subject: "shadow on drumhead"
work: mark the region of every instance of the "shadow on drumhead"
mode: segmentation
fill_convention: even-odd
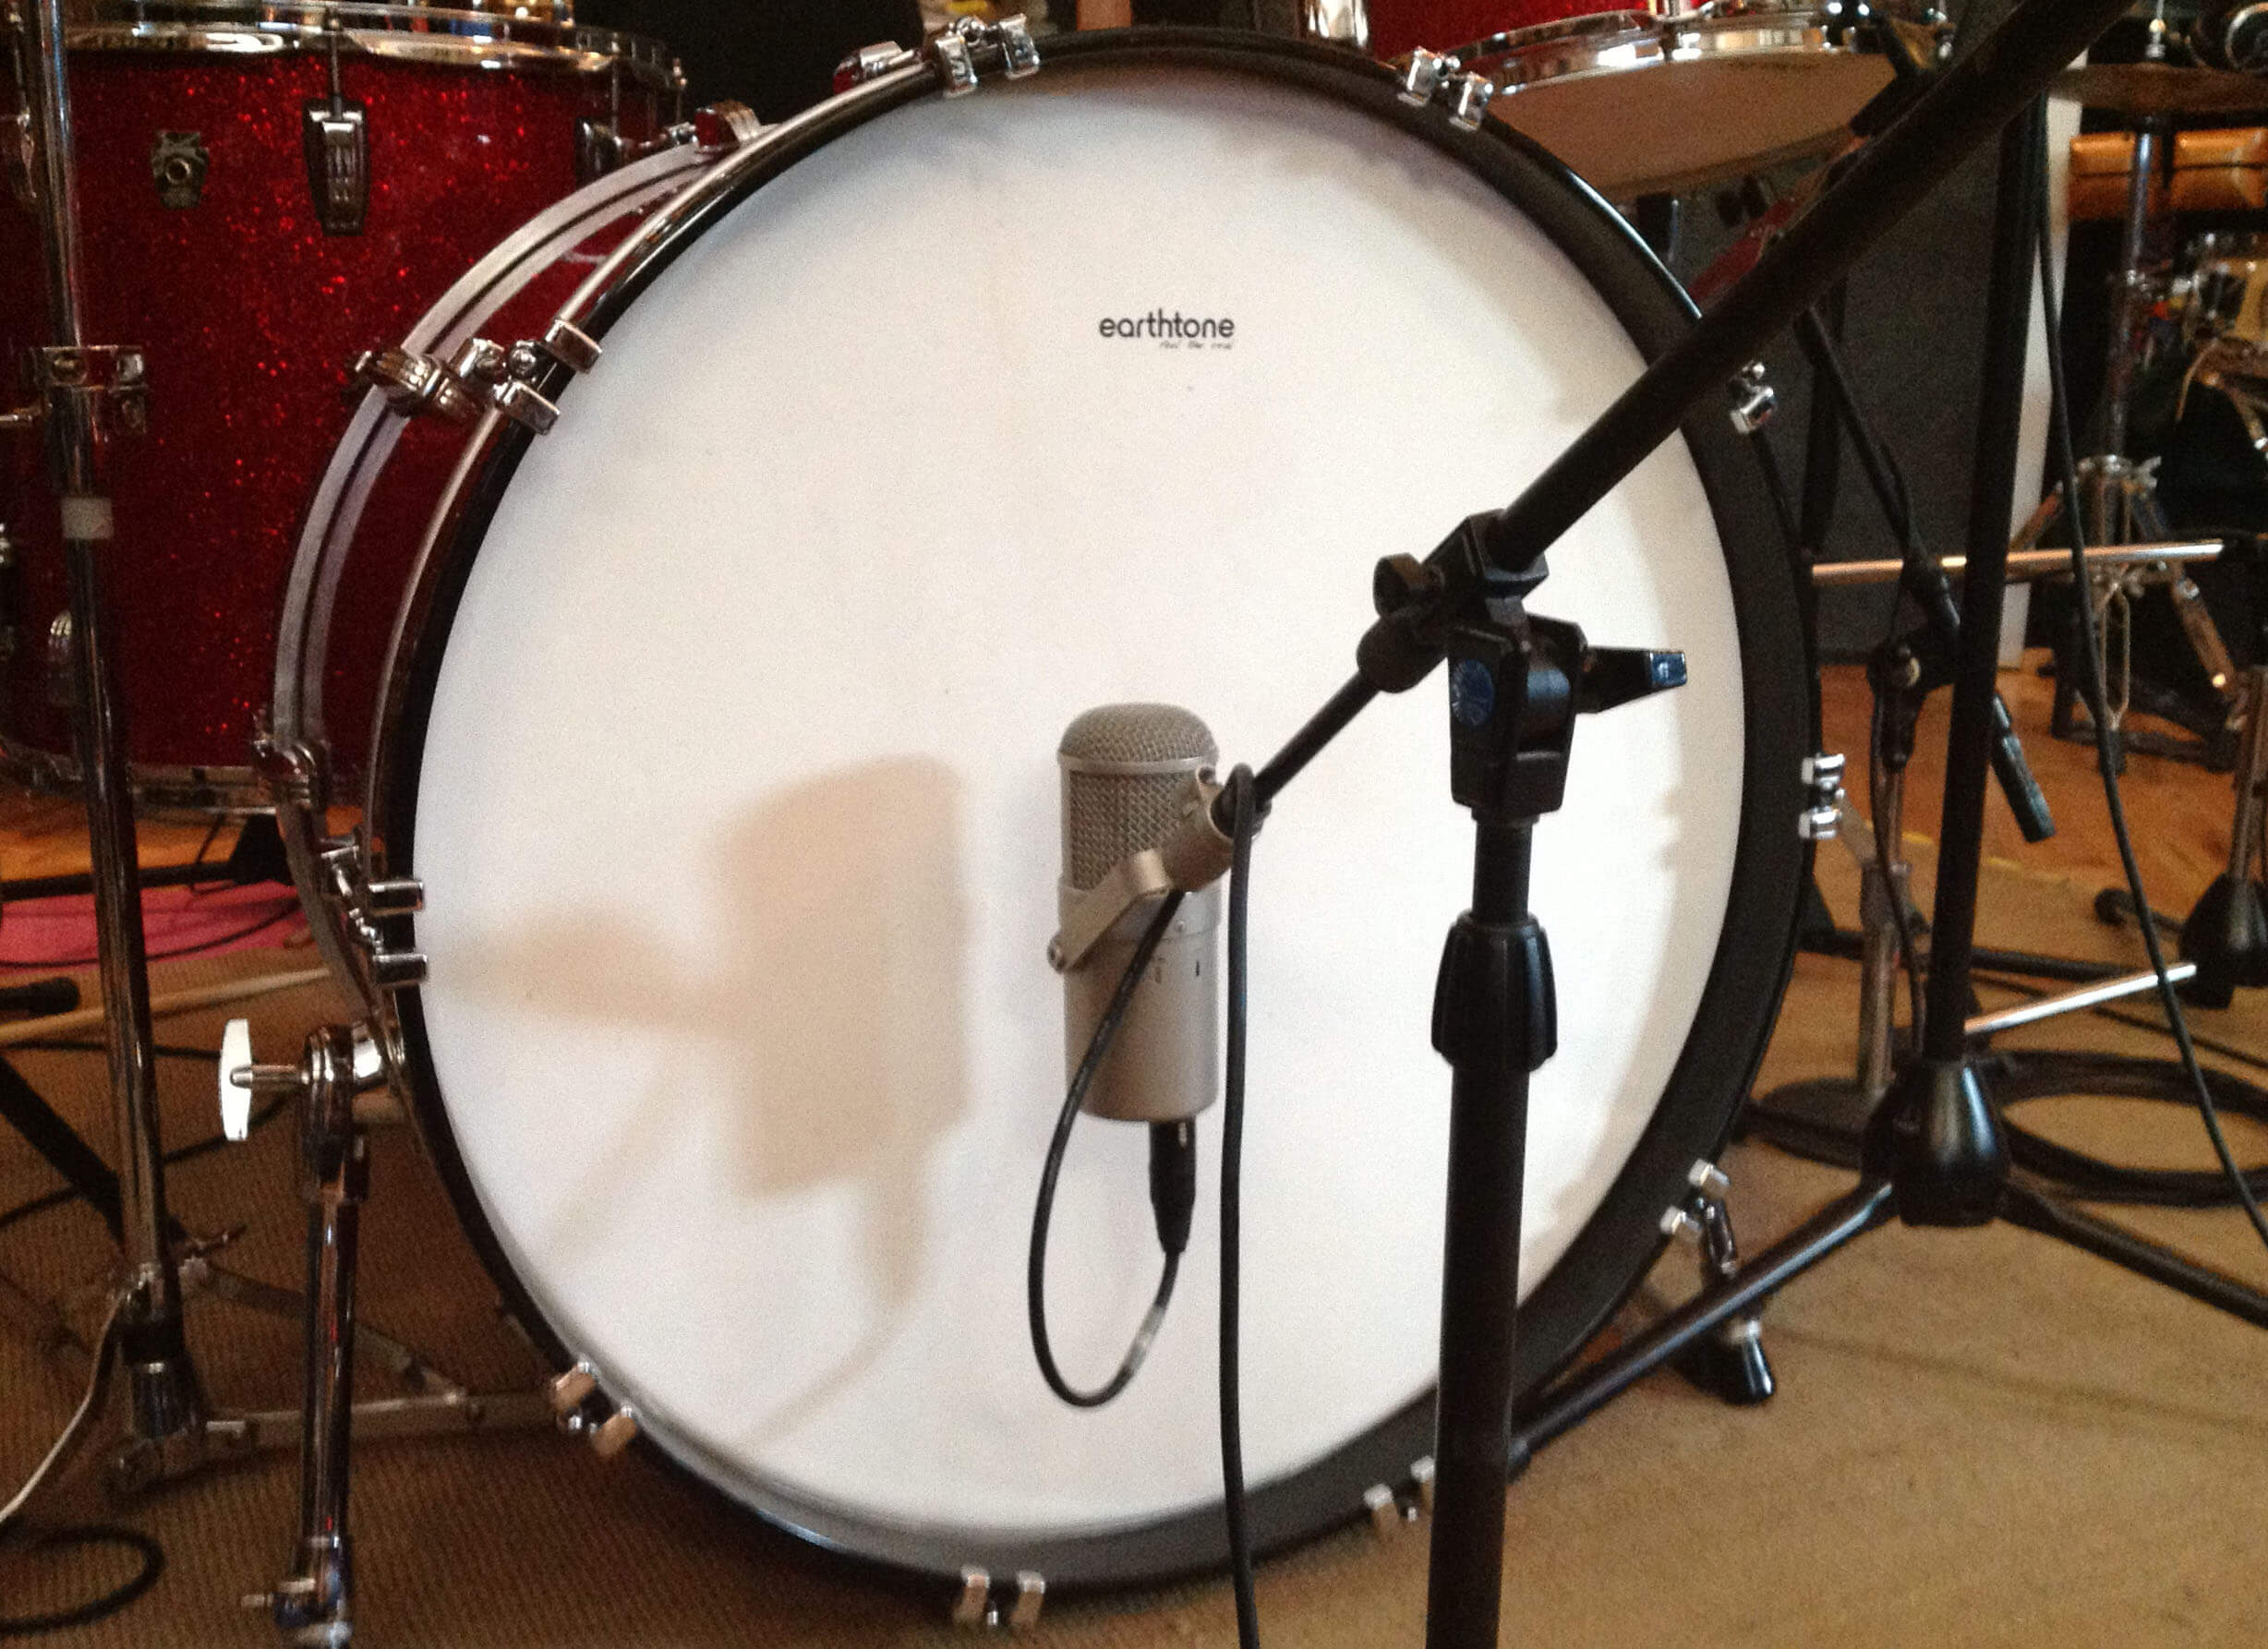
[[[515,1011],[627,1032],[654,1052],[633,1079],[638,1095],[597,1106],[614,1143],[591,1151],[582,1183],[559,1202],[574,1228],[545,1234],[555,1253],[620,1234],[615,1215],[652,1214],[653,1181],[684,1158],[653,1146],[693,1136],[711,1143],[696,1184],[681,1184],[686,1220],[700,1221],[705,1197],[724,1215],[737,1203],[777,1203],[840,1185],[854,1192],[858,1253],[838,1261],[863,1273],[875,1339],[914,1294],[930,1216],[927,1158],[967,1113],[964,967],[969,924],[961,881],[959,778],[941,762],[900,756],[825,775],[774,793],[718,842],[706,867],[714,877],[700,931],[676,934],[594,902],[481,936],[450,968],[452,980]],[[655,839],[631,846],[631,884],[652,883]],[[820,1384],[831,1386],[865,1358],[863,1347]],[[688,853],[687,875],[705,868]]]

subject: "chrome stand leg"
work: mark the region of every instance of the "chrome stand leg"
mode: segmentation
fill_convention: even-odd
[[[115,1342],[130,1379],[130,1438],[112,1462],[115,1486],[128,1489],[191,1470],[201,1462],[205,1403],[184,1338],[180,1291],[168,1242],[145,946],[123,713],[108,644],[103,562],[112,542],[112,509],[103,472],[113,416],[139,391],[139,361],[131,350],[89,348],[82,338],[68,96],[59,0],[36,0],[27,8],[26,96],[38,157],[40,197],[46,208],[45,244],[53,345],[39,356],[48,450],[59,500],[68,581],[75,730],[88,817],[108,1057],[116,1123],[124,1270],[118,1287]]]

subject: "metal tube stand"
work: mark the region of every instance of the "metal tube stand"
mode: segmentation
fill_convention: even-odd
[[[118,1284],[114,1333],[131,1384],[128,1438],[112,1460],[113,1481],[127,1488],[192,1471],[203,1462],[206,1404],[185,1339],[179,1282],[168,1238],[145,943],[126,742],[126,717],[108,643],[104,563],[114,538],[113,512],[105,481],[109,451],[118,427],[139,416],[142,372],[139,350],[117,345],[90,346],[85,342],[64,30],[59,0],[34,0],[26,8],[26,91],[36,150],[36,183],[43,211],[51,346],[39,353],[39,373],[50,465],[59,500],[69,589],[75,733],[88,816],[109,1069],[115,1111],[124,1267]]]

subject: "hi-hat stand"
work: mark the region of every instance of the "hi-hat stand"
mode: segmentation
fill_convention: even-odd
[[[2096,605],[2097,668],[2103,680],[2120,683],[2108,733],[2115,769],[2122,772],[2124,747],[2195,761],[2225,771],[2236,756],[2241,704],[2236,666],[2196,584],[2180,568],[2138,563],[2096,570],[2089,586],[2073,592],[2073,599]],[[2153,192],[2159,168],[2171,165],[2175,122],[2169,114],[2149,113],[2138,117],[2118,266],[2114,275],[2099,451],[2080,463],[2083,498],[2064,504],[2076,509],[2091,546],[2122,546],[2173,537],[2156,494],[2155,461],[2139,462],[2127,451],[2135,381],[2142,363],[2139,339],[2149,310],[2148,274]],[[2114,620],[2131,642],[2131,605],[2152,586],[2163,586],[2189,643],[2223,705],[2218,716],[2198,711],[2177,694],[2134,680],[2130,667],[2112,670],[2110,639]],[[2097,736],[2080,694],[2077,613],[2068,640],[2060,649],[2051,730],[2059,738],[2092,743]],[[2143,48],[2145,63],[2164,65],[2170,56],[2171,33],[2160,0]],[[2130,707],[2173,722],[2193,736],[2190,742],[2124,726]]]
[[[128,1436],[114,1458],[114,1474],[130,1482],[151,1482],[192,1472],[204,1462],[206,1403],[184,1335],[181,1291],[164,1199],[154,1049],[125,722],[109,642],[107,572],[115,532],[106,475],[115,441],[140,420],[143,386],[142,353],[138,347],[87,343],[65,40],[59,0],[34,0],[23,9],[25,91],[35,154],[34,185],[42,212],[50,343],[34,355],[51,478],[58,500],[68,582],[74,728],[88,819],[108,1062],[116,1128],[123,1268],[114,1285],[108,1328],[95,1352],[98,1385],[113,1354],[126,1366],[129,1385]]]
[[[302,1457],[304,1538],[300,1569],[273,1604],[298,1641],[344,1643],[348,1638],[342,1448],[356,1342],[338,1323],[352,1311],[345,1291],[365,1151],[353,1101],[371,1086],[357,1047],[313,1047],[289,1087],[304,1097],[302,1184],[309,1206],[311,1302],[224,1269],[167,1213],[154,1041],[124,709],[110,646],[109,572],[115,529],[106,477],[117,438],[140,427],[146,394],[139,347],[87,343],[74,185],[72,124],[60,0],[34,0],[23,10],[25,85],[47,277],[51,342],[32,359],[68,574],[74,728],[89,826],[105,1037],[118,1147],[114,1169],[21,1083],[0,1088],[0,1110],[106,1220],[122,1251],[103,1328],[91,1344],[78,1344],[57,1311],[8,1294],[0,1306],[48,1351],[84,1350],[91,1361],[84,1397],[54,1446],[0,1514],[0,1536],[20,1523],[103,1418],[115,1371],[123,1367],[129,1391],[125,1437],[107,1450],[105,1482],[114,1493],[129,1493],[193,1473],[213,1460],[298,1444]],[[305,1321],[308,1342],[308,1398],[298,1412],[216,1414],[210,1409],[186,1340],[185,1289]],[[413,1393],[360,1404],[352,1414],[375,1435],[412,1435],[552,1422],[552,1404],[537,1391],[478,1394],[441,1374],[404,1344],[365,1330],[362,1350],[385,1363]],[[283,1087],[268,1066],[237,1090]],[[113,1594],[105,1607],[136,1595],[146,1578]]]

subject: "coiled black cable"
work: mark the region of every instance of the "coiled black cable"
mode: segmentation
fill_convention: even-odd
[[[165,1560],[159,1542],[140,1532],[115,1525],[78,1525],[48,1530],[27,1542],[31,1549],[52,1549],[99,1545],[122,1546],[137,1552],[142,1562],[138,1571],[120,1584],[89,1602],[47,1614],[0,1617],[0,1638],[23,1637],[68,1630],[95,1623],[119,1611],[144,1595],[163,1573]]]
[[[1116,1373],[1102,1387],[1082,1390],[1068,1384],[1054,1357],[1045,1318],[1045,1262],[1049,1227],[1058,1178],[1069,1138],[1091,1086],[1130,1005],[1134,993],[1185,897],[1177,890],[1165,897],[1142,936],[1094,1030],[1069,1087],[1050,1142],[1035,1206],[1027,1264],[1027,1305],[1029,1327],[1036,1361],[1048,1386],[1064,1402],[1081,1409],[1104,1406],[1117,1396],[1140,1370],[1162,1325],[1177,1279],[1180,1249],[1168,1246],[1156,1294]]]
[[[2237,1200],[2226,1174],[2217,1170],[2145,1169],[2118,1164],[2049,1139],[2004,1116],[2004,1129],[2013,1162],[2053,1180],[2083,1201],[2200,1210],[2233,1206]],[[2089,1095],[2156,1101],[2193,1107],[2180,1065],[2162,1059],[2087,1052],[2056,1050],[2004,1053],[1992,1083],[1993,1097],[2004,1107],[2033,1101]],[[2207,1068],[2202,1074],[2218,1111],[2268,1122],[2268,1090],[2226,1072]],[[2268,1196],[2268,1169],[2255,1167],[2244,1174],[2255,1196]]]

